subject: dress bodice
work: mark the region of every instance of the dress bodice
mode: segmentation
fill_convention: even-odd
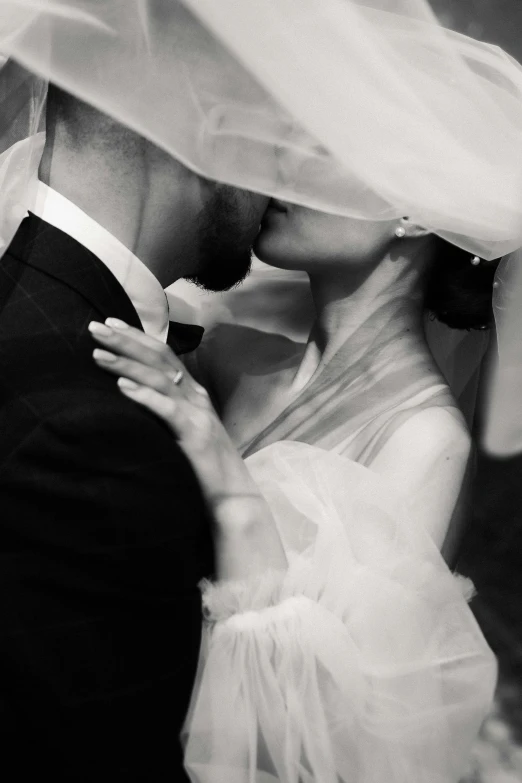
[[[474,739],[492,700],[496,671],[494,659],[467,604],[471,586],[450,572],[422,525],[410,525],[390,482],[356,462],[307,444],[289,441],[269,445],[245,460],[270,507],[288,559],[287,572],[269,571],[244,582],[223,582],[205,587],[204,598],[208,621],[199,674],[187,723],[186,765],[195,783],[370,783],[397,780],[403,783],[456,783],[461,777]]]

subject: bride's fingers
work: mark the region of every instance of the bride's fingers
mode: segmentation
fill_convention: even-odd
[[[180,371],[173,368],[163,369],[157,369],[141,362],[101,349],[94,349],[93,358],[99,366],[115,375],[127,378],[145,387],[149,387],[164,395],[175,396],[182,394],[175,379],[180,377]]]
[[[89,323],[89,330],[93,338],[102,346],[112,353],[127,357],[153,368],[160,370],[172,369],[176,371],[183,370],[184,374],[189,378],[184,366],[169,346],[156,339],[149,336],[117,319],[108,318],[105,324],[94,322]]]

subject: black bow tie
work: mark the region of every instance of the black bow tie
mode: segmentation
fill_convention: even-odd
[[[200,345],[204,331],[203,327],[197,325],[185,324],[173,321],[170,321],[167,337],[167,343],[177,355],[188,353],[195,350]]]

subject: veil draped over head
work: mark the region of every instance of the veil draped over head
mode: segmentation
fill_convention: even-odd
[[[318,209],[367,220],[391,220],[405,215],[462,248],[485,259],[496,259],[522,246],[522,68],[502,50],[440,27],[426,0],[118,0],[0,0],[0,51],[7,58],[0,73],[0,198],[2,247],[9,242],[30,202],[30,174],[35,171],[42,140],[38,133],[46,94],[42,79],[54,82],[157,144],[200,175]],[[12,70],[22,74],[12,59],[37,76],[26,75],[24,108],[13,107]]]

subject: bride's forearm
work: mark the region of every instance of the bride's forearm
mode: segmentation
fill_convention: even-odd
[[[270,510],[265,500],[258,494],[244,494],[225,497],[215,504],[214,511],[217,525],[216,546],[218,577],[224,580],[246,580],[263,574],[270,570],[286,570],[287,562],[281,541]]]

